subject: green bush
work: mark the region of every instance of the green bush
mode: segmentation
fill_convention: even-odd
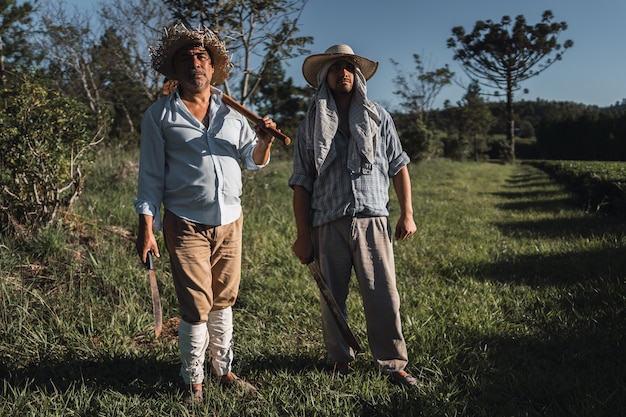
[[[601,212],[624,216],[626,212],[626,162],[614,161],[603,161],[538,160],[527,162],[544,171],[557,181],[584,200],[586,210],[594,212]]]
[[[0,164],[0,219],[3,225],[11,225],[13,230],[29,231],[40,225],[48,225],[56,218],[61,210],[69,208],[83,189],[83,173],[87,165],[93,162],[95,156],[96,132],[91,128],[93,115],[85,105],[63,94],[41,80],[29,75],[21,75],[19,79],[13,79],[0,93],[0,123],[3,127],[0,131],[0,153],[2,157]]]

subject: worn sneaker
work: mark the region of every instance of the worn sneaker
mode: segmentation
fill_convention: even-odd
[[[203,401],[203,390],[201,384],[187,385],[185,384],[182,389],[182,398],[184,403],[189,404],[198,403]]]
[[[232,372],[229,373],[220,377],[219,381],[222,386],[230,389],[235,388],[241,391],[246,394],[256,394],[257,392],[256,388],[251,384],[244,380],[240,378]]]
[[[403,370],[393,372],[389,375],[392,382],[397,385],[405,387],[409,387],[411,388],[417,386],[417,379],[410,375]]]
[[[352,369],[349,362],[335,362],[333,368],[333,373],[341,377],[349,375],[352,371]]]

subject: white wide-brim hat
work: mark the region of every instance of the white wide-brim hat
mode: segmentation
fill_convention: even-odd
[[[378,62],[356,55],[351,47],[345,44],[339,44],[330,47],[322,54],[316,54],[308,56],[303,63],[302,70],[305,80],[312,86],[316,88],[318,87],[317,77],[319,72],[329,61],[333,61],[341,58],[353,63],[356,67],[360,68],[361,72],[367,81],[377,72]]]
[[[166,27],[159,44],[157,47],[150,47],[150,52],[152,59],[152,65],[155,70],[164,75],[169,79],[174,80],[177,78],[173,66],[173,60],[177,51],[186,46],[194,46],[199,45],[204,47],[208,51],[212,58],[212,62],[214,69],[211,84],[216,85],[222,85],[228,76],[228,72],[232,64],[224,43],[220,41],[216,34],[207,28],[188,29],[182,24],[178,24],[171,27]]]

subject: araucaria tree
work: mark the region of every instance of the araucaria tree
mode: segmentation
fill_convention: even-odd
[[[541,22],[533,26],[527,24],[524,15],[516,16],[514,23],[509,16],[504,16],[499,24],[492,21],[477,21],[471,33],[466,33],[463,27],[457,26],[452,29],[453,36],[447,40],[447,47],[455,49],[454,59],[460,62],[470,78],[488,87],[506,91],[507,139],[510,145],[510,158],[515,160],[515,130],[513,114],[514,91],[520,90],[520,83],[539,74],[561,58],[565,50],[573,46],[573,40],[558,43],[558,37],[568,27],[565,22],[552,22],[554,15],[548,10],[543,13]]]

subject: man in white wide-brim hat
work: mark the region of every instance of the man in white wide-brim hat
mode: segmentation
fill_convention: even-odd
[[[137,251],[144,264],[149,251],[159,257],[159,249],[153,230],[163,230],[165,244],[169,254],[174,285],[179,303],[181,319],[178,331],[181,360],[181,374],[185,387],[185,398],[191,402],[203,399],[205,353],[209,350],[212,370],[223,385],[239,387],[249,392],[256,391],[252,385],[238,378],[232,371],[233,353],[232,349],[233,331],[232,308],[237,297],[240,282],[242,250],[241,167],[256,171],[268,164],[273,136],[263,128],[275,128],[276,124],[266,115],[253,130],[245,118],[224,104],[221,91],[216,88],[226,80],[231,62],[223,42],[208,28],[189,29],[180,24],[165,29],[159,45],[151,50],[153,68],[178,84],[173,92],[157,101],[147,110],[142,119],[139,176],[135,209],[139,217]],[[165,210],[161,220],[161,204]]]
[[[395,240],[404,240],[416,232],[413,216],[410,180],[407,165],[410,159],[403,150],[390,114],[380,106],[367,98],[366,83],[376,72],[378,63],[355,54],[350,46],[342,44],[330,47],[322,54],[311,55],[304,60],[302,71],[306,81],[316,89],[307,113],[297,133],[292,174],[288,182],[294,191],[293,202],[298,234],[292,250],[304,265],[316,260],[335,299],[347,318],[346,301],[353,268],[363,301],[370,350],[380,370],[399,385],[411,387],[418,382],[404,370],[409,360],[401,326],[399,294],[397,290],[389,213],[389,178],[391,178],[399,202],[400,214],[395,230]],[[322,326],[324,341],[335,371],[342,375],[348,374],[356,354],[343,338],[328,306],[322,301]]]

